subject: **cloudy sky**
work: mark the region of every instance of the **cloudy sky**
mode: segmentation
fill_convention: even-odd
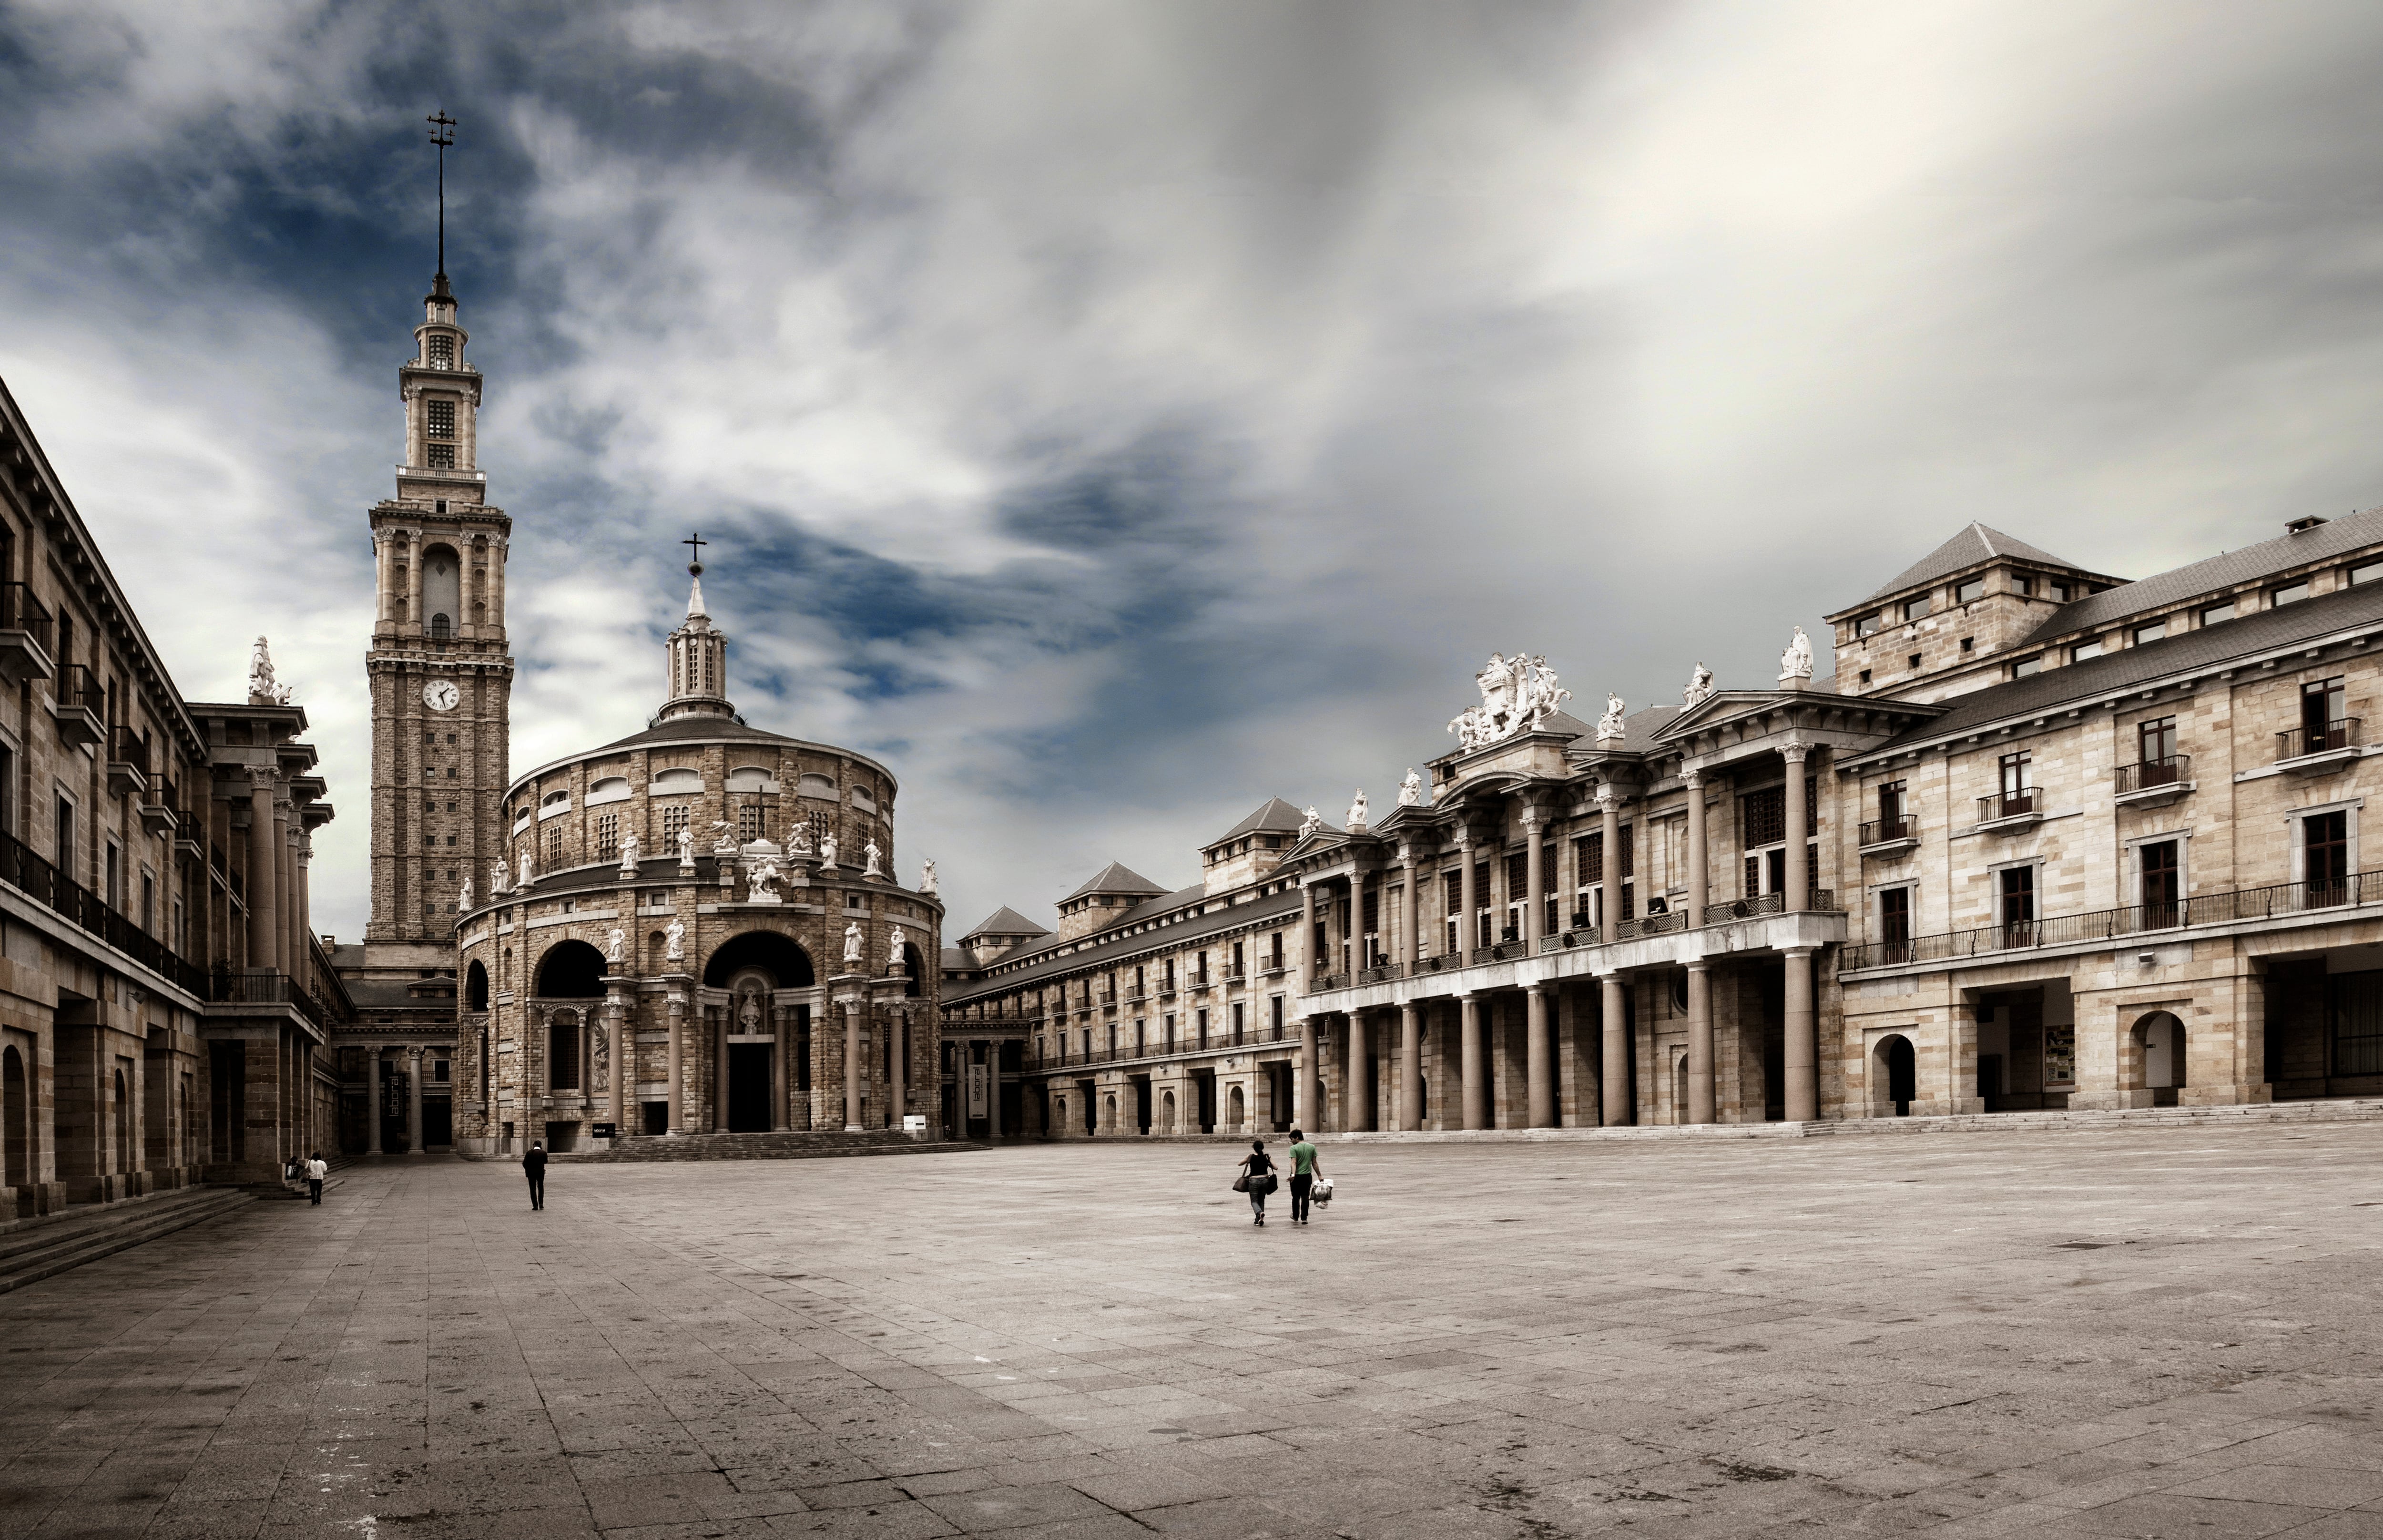
[[[638,728],[660,696],[659,640],[685,598],[680,537],[700,527],[740,706],[757,724],[869,751],[903,779],[902,865],[938,856],[957,931],[1003,902],[1033,916],[1112,857],[1172,885],[1197,876],[1192,848],[1272,794],[1340,811],[1437,753],[1491,649],[1541,651],[1583,699],[1671,700],[1700,658],[1728,684],[1768,681],[1791,626],[1853,601],[1973,517],[2098,569],[2136,575],[2383,499],[2383,10],[2369,4],[1401,5],[1386,3],[358,4],[0,2],[0,367],[188,694],[229,696],[262,629],[311,714],[341,817],[316,863],[318,924],[352,935],[364,922],[369,504],[389,494],[400,444],[395,376],[434,260],[429,112],[455,115],[448,262],[488,386],[480,460],[515,526],[510,575],[517,770]]]

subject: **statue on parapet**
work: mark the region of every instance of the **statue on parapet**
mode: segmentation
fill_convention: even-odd
[[[1689,683],[1683,691],[1684,707],[1691,708],[1702,703],[1715,693],[1714,675],[1702,662],[1698,660]]]
[[[608,965],[616,968],[624,961],[626,940],[625,929],[616,926],[610,930],[607,940],[606,957]]]
[[[923,894],[932,895],[938,893],[938,880],[935,862],[932,858],[922,861],[922,871],[919,892]]]
[[[1797,625],[1791,644],[1782,653],[1780,679],[1782,683],[1791,680],[1808,680],[1812,677],[1814,661],[1812,646],[1803,628]]]
[[[259,635],[253,646],[248,685],[249,704],[287,706],[292,703],[293,686],[278,684],[266,637]]]
[[[1398,804],[1402,807],[1420,806],[1422,802],[1423,785],[1421,778],[1414,769],[1410,768],[1401,783]]]
[[[881,878],[883,874],[881,868],[882,853],[876,842],[871,838],[865,846],[866,866],[862,876],[868,878]]]
[[[844,937],[844,960],[848,969],[861,964],[865,941],[862,931],[857,921],[847,922]]]
[[[1610,694],[1607,708],[1597,723],[1594,737],[1598,743],[1619,742],[1627,736],[1624,722],[1626,708],[1622,697]]]
[[[672,923],[664,931],[665,946],[665,960],[669,962],[683,962],[685,958],[685,927],[684,922],[674,918]]]

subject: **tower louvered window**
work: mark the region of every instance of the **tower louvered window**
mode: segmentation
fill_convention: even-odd
[[[432,333],[426,339],[426,362],[430,367],[445,369],[453,367],[454,354],[454,340],[451,334]]]
[[[599,816],[597,822],[597,858],[608,862],[617,857],[620,852],[617,814],[606,813]]]
[[[665,807],[663,814],[663,832],[666,842],[672,850],[675,851],[678,836],[688,825],[688,809],[683,806]]]

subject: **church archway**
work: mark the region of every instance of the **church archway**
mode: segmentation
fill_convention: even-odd
[[[904,946],[904,970],[907,979],[905,996],[917,999],[921,994],[924,967],[921,953],[915,943],[905,942]]]
[[[479,960],[474,960],[465,971],[464,1009],[468,1012],[486,1012],[488,1008],[488,984],[486,967]]]
[[[594,946],[579,940],[563,941],[548,949],[539,959],[532,995],[538,999],[602,998],[607,967],[603,955]]]
[[[462,621],[460,561],[454,548],[441,543],[426,548],[422,554],[423,573],[422,619],[427,634],[437,638],[452,635]]]
[[[755,967],[772,976],[778,988],[805,988],[817,981],[812,963],[807,952],[792,939],[775,931],[755,930],[740,933],[714,949],[707,962],[702,982],[709,988],[725,988],[739,970]]]

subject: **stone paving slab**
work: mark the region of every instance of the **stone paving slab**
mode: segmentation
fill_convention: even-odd
[[[545,1212],[530,1213],[511,1166],[429,1158],[359,1163],[326,1206],[257,1204],[0,1298],[0,1534],[16,1536],[928,1536],[1536,1537],[1573,1535],[2383,1536],[2383,1122],[2140,1123],[1888,1140],[1374,1144],[1327,1147],[1342,1197],[1310,1227],[1254,1226],[1228,1186],[1233,1152],[1196,1144],[1082,1144],[955,1153],[940,1160],[556,1167]]]

